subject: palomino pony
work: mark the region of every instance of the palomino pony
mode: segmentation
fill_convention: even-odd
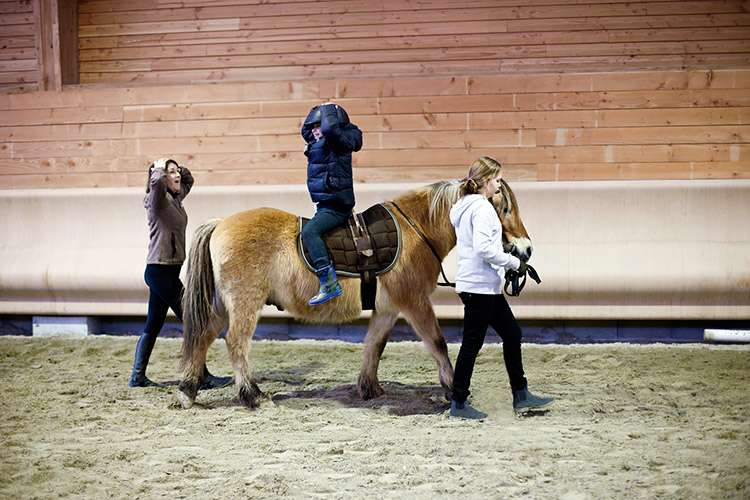
[[[193,405],[200,384],[208,348],[222,330],[228,326],[226,341],[238,388],[239,400],[248,407],[256,407],[262,394],[252,379],[249,358],[250,345],[262,306],[267,303],[275,304],[301,320],[317,323],[346,323],[357,319],[361,314],[360,279],[342,278],[343,296],[322,305],[308,306],[307,301],[318,289],[318,278],[305,267],[297,248],[298,216],[277,209],[261,208],[235,214],[227,218],[208,221],[196,230],[188,260],[186,289],[183,300],[184,336],[182,351],[183,378],[177,394],[182,406],[187,409]],[[357,384],[359,394],[366,400],[383,394],[377,375],[379,362],[391,330],[401,312],[438,363],[440,383],[448,394],[452,389],[453,368],[448,356],[447,347],[429,298],[435,288],[441,262],[457,242],[448,214],[450,209],[459,197],[460,183],[454,180],[440,182],[405,193],[394,200],[400,210],[393,210],[403,235],[402,251],[394,268],[379,276],[375,305],[366,336],[362,364]],[[503,225],[503,248],[526,261],[531,256],[532,245],[520,216],[515,196],[504,180],[499,192],[490,199]],[[411,224],[420,230],[436,251],[436,256]]]

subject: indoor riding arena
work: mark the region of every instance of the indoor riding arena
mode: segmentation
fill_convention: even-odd
[[[750,3],[735,0],[0,0],[0,450],[0,498],[191,498],[750,499]],[[494,207],[505,241],[495,249],[529,261],[518,296],[506,287],[507,301],[521,328],[523,365],[529,391],[555,399],[546,408],[519,412],[506,369],[511,347],[490,327],[474,368],[469,401],[487,416],[469,420],[452,415],[453,377],[463,333],[465,308],[455,289],[438,283],[458,281],[461,241],[445,214],[428,203],[450,186],[468,186],[469,166],[482,156],[499,161],[507,187],[478,200]],[[311,218],[318,208],[311,199],[314,143],[300,133],[311,123],[341,161],[328,116],[309,122],[315,108],[362,132],[362,147],[350,154],[356,213],[378,205],[393,217],[395,258],[388,268],[366,268],[383,243],[365,217],[343,224],[357,270],[338,275],[343,295],[319,306],[306,303],[327,278],[303,264],[300,216]],[[174,269],[175,302],[159,298],[152,265]],[[187,217],[173,219],[182,230],[163,229],[160,200]],[[323,188],[338,189],[336,176],[329,161]],[[515,243],[527,235],[531,242],[524,256]],[[151,259],[155,251],[171,251],[171,260]]]

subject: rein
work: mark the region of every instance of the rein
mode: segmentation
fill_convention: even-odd
[[[424,241],[431,251],[439,264],[442,277],[444,281],[443,283],[437,282],[438,286],[444,286],[455,287],[455,283],[448,280],[444,272],[442,264],[442,260],[434,247],[424,234],[416,225],[402,210],[394,201],[388,201],[401,215],[422,240]]]
[[[540,284],[541,280],[536,270],[532,266],[527,264],[525,272],[521,274],[514,270],[507,270],[505,276],[505,283],[504,290],[507,296],[519,296],[525,285],[527,280],[527,275],[538,284]],[[509,285],[511,289],[509,291]]]

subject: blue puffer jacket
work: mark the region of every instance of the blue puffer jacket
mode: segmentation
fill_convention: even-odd
[[[362,146],[362,133],[357,126],[349,122],[345,111],[334,104],[327,104],[320,107],[321,139],[316,142],[313,136],[310,117],[317,111],[317,107],[311,111],[300,132],[307,143],[305,154],[308,158],[307,181],[308,189],[313,202],[333,205],[348,210],[355,205],[352,169],[352,153],[360,150]]]

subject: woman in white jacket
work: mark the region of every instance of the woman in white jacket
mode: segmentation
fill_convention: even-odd
[[[473,162],[468,175],[461,183],[461,196],[450,211],[450,219],[457,233],[458,267],[456,279],[456,289],[464,305],[463,341],[456,362],[450,416],[477,419],[485,418],[486,414],[474,408],[466,402],[470,393],[469,388],[476,358],[483,344],[488,325],[492,327],[503,339],[503,353],[513,395],[513,407],[516,412],[546,407],[553,402],[552,398],[536,396],[529,392],[524,374],[521,350],[521,330],[502,292],[506,268],[522,271],[526,264],[514,256],[503,251],[502,240],[502,228],[497,214],[489,199],[499,191],[501,183],[501,165],[495,159],[483,156]]]

